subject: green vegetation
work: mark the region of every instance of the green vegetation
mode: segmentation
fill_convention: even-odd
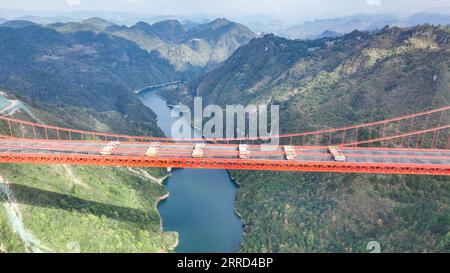
[[[137,128],[146,128],[154,134],[159,131],[156,125],[156,117],[153,112],[142,104],[133,91],[146,86],[176,81],[179,77],[170,64],[157,56],[150,54],[131,41],[102,33],[80,32],[62,34],[52,29],[35,26],[21,28],[0,27],[0,42],[3,54],[0,55],[0,66],[5,68],[0,71],[0,88],[11,91],[23,101],[30,104],[47,105],[50,110],[56,107],[70,108],[67,112],[78,108],[77,112],[86,111],[96,112],[96,116],[102,116],[106,119],[116,119],[110,115],[112,111],[118,116],[126,117],[129,124]]]
[[[1,204],[9,204],[15,208],[16,222],[21,222],[28,233],[39,242],[37,246],[25,243],[28,238],[23,238],[12,228],[17,228],[16,224],[12,225],[2,205],[0,208],[0,243],[1,251],[12,252],[34,251],[34,246],[43,251],[62,252],[80,251],[85,252],[165,252],[172,251],[177,242],[177,233],[166,233],[161,230],[161,221],[156,208],[157,203],[167,192],[157,179],[167,175],[164,169],[131,169],[127,168],[54,165],[0,164],[0,175],[3,181],[2,186],[6,187],[14,194],[11,200],[2,195]],[[36,103],[23,105],[45,123],[91,130],[113,130],[123,124],[122,131],[137,133],[132,124],[126,122],[124,117],[116,113],[99,113],[88,109],[48,107],[52,111],[42,110],[47,107]],[[21,109],[15,113],[13,117],[28,120],[34,119]],[[0,133],[8,133],[3,122],[0,126]],[[14,97],[9,93],[5,93],[10,97]],[[146,127],[140,127],[144,132]]]
[[[297,132],[343,126],[384,119],[422,111],[450,104],[450,37],[448,27],[436,27],[425,25],[407,29],[387,28],[372,34],[355,31],[345,36],[311,41],[292,41],[270,35],[254,40],[239,49],[224,64],[178,94],[178,99],[198,93],[209,103],[230,104],[267,103],[280,105],[280,124],[282,132]],[[345,175],[232,171],[240,185],[237,200],[237,210],[242,216],[245,223],[245,235],[240,249],[245,252],[365,252],[368,241],[379,241],[383,252],[450,252],[450,181],[448,177],[359,175]]]
[[[0,208],[0,253],[5,252],[25,252],[26,250],[23,243],[17,234],[15,234],[8,222],[8,220],[5,207],[2,205]],[[1,197],[0,196],[0,201],[3,201]],[[0,195],[1,196],[1,192]]]
[[[239,47],[245,44],[257,35],[245,26],[223,19],[217,19],[209,23],[197,25],[189,29],[176,20],[166,20],[150,25],[144,22],[139,22],[131,27],[123,26],[119,26],[99,18],[93,18],[77,23],[72,22],[64,24],[62,23],[51,24],[48,26],[63,33],[67,33],[81,31],[88,31],[101,32],[127,39],[134,42],[142,48],[150,52],[157,52],[164,59],[170,62],[176,69],[179,72],[187,78],[191,78],[200,75],[203,71],[208,70],[225,60]]]
[[[77,242],[80,246],[82,252],[167,252],[175,245],[177,239],[176,233],[162,233],[156,205],[161,196],[167,194],[162,186],[149,180],[135,175],[123,168],[68,166],[20,165],[2,164],[0,168],[0,173],[9,184],[15,195],[26,229],[33,234],[42,243],[40,247],[49,251],[64,252],[70,251],[71,242]]]
[[[365,252],[368,241],[374,240],[380,242],[383,252],[450,252],[449,236],[450,228],[450,184],[448,178],[436,177],[353,175],[325,175],[290,173],[232,172],[241,185],[237,201],[237,209],[244,219],[246,235],[240,247],[243,252]]]

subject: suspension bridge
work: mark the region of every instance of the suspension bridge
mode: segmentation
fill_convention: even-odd
[[[310,132],[270,136],[279,140],[279,145],[269,145],[268,139],[247,137],[227,139],[207,139],[201,138],[181,139],[141,136],[135,136],[78,130],[42,124],[0,116],[0,163],[65,164],[142,167],[198,168],[221,169],[285,171],[349,173],[402,174],[431,175],[450,175],[450,106],[420,113],[369,123],[346,127]]]

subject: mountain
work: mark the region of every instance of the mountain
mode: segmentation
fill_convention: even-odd
[[[32,26],[38,26],[38,24],[30,21],[24,20],[9,20],[11,21],[7,21],[0,25],[3,27],[20,28],[22,28]]]
[[[223,61],[239,47],[249,41],[256,36],[251,30],[244,26],[224,19],[218,19],[206,24],[191,25],[191,27],[187,27],[176,20],[164,20],[151,25],[145,22],[139,22],[129,27],[108,24],[104,21],[94,20],[90,19],[79,23],[61,23],[48,25],[53,28],[61,32],[73,32],[82,30],[99,31],[112,35],[124,38],[134,42],[149,52],[155,51],[159,53],[162,58],[167,60],[181,72],[185,72],[189,75],[192,70],[194,75],[199,74],[195,71],[202,71],[213,67]],[[195,77],[190,74],[190,78]]]
[[[363,31],[379,29],[383,28],[384,26],[393,24],[394,22],[398,22],[398,17],[387,15],[358,14],[349,16],[330,19],[318,19],[314,21],[309,21],[297,26],[290,27],[279,33],[281,36],[293,39],[304,39],[317,36],[326,31],[333,31],[344,34],[357,30]]]
[[[322,33],[314,37],[308,38],[313,40],[325,38],[336,38],[341,36],[343,35],[339,33],[334,31],[327,30]]]
[[[117,35],[128,39],[134,41],[143,48],[149,51],[155,50],[159,52],[163,58],[168,59],[179,71],[185,71],[191,68],[201,69],[213,66],[225,60],[235,50],[255,37],[254,33],[244,26],[224,19],[218,19],[214,21],[206,24],[201,24],[189,29],[177,21],[173,20],[164,21],[143,27],[143,23],[139,23],[128,28],[124,27],[109,30],[111,34]]]
[[[82,21],[81,24],[83,24],[91,26],[96,29],[100,31],[104,31],[108,28],[113,26],[116,25],[108,21],[98,17],[93,17]]]
[[[407,18],[406,23],[408,26],[412,26],[422,24],[443,25],[449,25],[450,23],[450,14],[432,13],[417,13]]]
[[[68,18],[63,16],[51,17],[42,16],[28,15],[25,15],[17,17],[16,16],[15,20],[24,20],[33,22],[38,24],[43,25],[49,24],[57,22],[65,22],[72,21]]]
[[[168,20],[164,21],[158,22],[152,25],[153,30],[158,37],[167,42],[172,43],[178,43],[184,40],[187,30],[187,28],[177,20]]]
[[[58,106],[67,106],[89,108],[99,112],[114,111],[129,117],[131,124],[139,124],[150,129],[149,133],[159,132],[156,127],[154,114],[143,105],[132,91],[146,86],[179,80],[178,76],[171,65],[157,56],[139,48],[136,44],[125,39],[101,33],[82,31],[63,34],[52,29],[34,26],[19,28],[0,27],[0,49],[2,53],[0,57],[0,66],[4,68],[0,72],[0,86],[17,94],[39,102],[48,103]]]
[[[220,66],[180,91],[192,96],[196,94],[203,97],[204,106],[212,103],[221,105],[242,104],[275,104],[280,106],[280,125],[282,133],[289,133],[338,127],[380,120],[450,105],[450,28],[424,25],[410,28],[387,27],[374,33],[354,31],[341,37],[316,40],[290,40],[270,35],[255,39],[240,48]],[[367,243],[374,240],[380,242],[383,252],[448,252],[450,233],[450,180],[444,177],[322,174],[231,171],[232,175],[240,185],[235,207],[245,223],[245,235],[241,245],[242,252],[366,252]]]
[[[200,25],[202,23],[195,22],[197,21],[187,20],[183,20],[182,23],[183,24],[185,28],[189,30],[194,28]]]
[[[91,166],[15,164],[0,164],[0,229],[0,252],[69,252],[73,251],[88,252],[171,252],[177,240],[177,234],[161,231],[161,222],[157,209],[157,204],[162,197],[167,194],[165,189],[157,180],[149,177],[165,177],[165,170]],[[0,96],[2,115],[30,121],[92,131],[107,131],[130,126],[123,117],[112,112],[101,113],[77,107],[63,108],[16,96],[9,90],[0,89]],[[0,133],[7,134],[9,129],[6,122],[0,121]],[[26,137],[32,137],[33,132],[25,128]],[[9,107],[13,102],[17,107]],[[132,131],[133,134],[140,131]]]
[[[406,18],[403,18],[391,15],[375,14],[358,14],[349,16],[330,19],[321,19],[306,22],[301,25],[291,27],[279,32],[281,36],[294,39],[306,39],[316,37],[325,31],[332,31],[343,34],[351,32],[354,30],[367,31],[379,30],[387,25],[403,27],[412,26],[423,24],[446,25],[450,24],[450,15],[448,14],[434,13],[429,12],[425,13],[418,13]]]
[[[104,32],[108,28],[113,27],[116,25],[99,17],[94,17],[87,19],[80,22],[74,22],[60,23],[62,22],[51,23],[46,26],[56,30],[64,33],[68,32],[85,31],[100,32]]]
[[[332,119],[334,125],[365,120],[370,117],[361,114],[369,109],[388,115],[400,115],[402,110],[411,109],[412,105],[423,108],[436,106],[447,102],[447,76],[450,42],[448,27],[439,27],[422,26],[414,28],[403,29],[397,28],[386,28],[374,34],[355,31],[342,37],[308,41],[296,41],[268,35],[261,39],[254,39],[248,44],[240,48],[222,65],[202,78],[191,90],[207,98],[207,102],[215,102],[220,104],[233,103],[275,102],[288,105],[286,110],[286,120],[281,122],[292,130],[303,130],[310,123],[316,126],[321,123],[304,117],[302,120],[292,119],[292,115],[298,114],[311,110],[320,114],[320,109],[324,109],[333,114]],[[408,100],[400,94],[407,90],[415,95]],[[350,112],[338,110],[350,103],[354,104]],[[422,91],[427,86],[427,93]],[[330,121],[330,113],[326,117]],[[383,109],[378,108],[383,104]]]
[[[134,42],[101,32],[83,31],[61,33],[49,28],[33,25],[14,24],[14,27],[0,27],[0,105],[3,115],[25,120],[76,129],[142,135],[161,136],[154,113],[143,105],[133,91],[148,85],[164,83],[178,79],[178,75],[167,61],[138,47]],[[177,240],[177,234],[162,231],[160,217],[157,210],[157,202],[167,194],[159,180],[166,176],[165,170],[109,167],[53,165],[0,164],[0,229],[0,252],[65,252],[70,251],[93,252],[168,252],[173,250]],[[103,20],[90,20],[84,23],[98,29],[108,27]],[[8,123],[1,121],[0,134],[8,134]],[[29,137],[35,133],[25,127],[24,134]]]

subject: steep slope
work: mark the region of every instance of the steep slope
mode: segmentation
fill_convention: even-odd
[[[160,220],[156,207],[157,202],[166,194],[164,187],[155,179],[151,179],[148,173],[158,178],[166,175],[165,171],[156,169],[145,170],[126,168],[53,165],[1,164],[0,173],[0,252],[132,252],[167,252],[172,250],[177,241],[177,234],[162,232]],[[38,122],[88,130],[106,130],[121,123],[120,116],[116,116],[114,120],[103,119],[90,112],[84,112],[80,110],[56,108],[34,103],[30,104],[21,100],[21,108],[4,111],[8,103],[3,103],[1,107],[2,115]],[[2,91],[0,97],[3,102],[20,100],[9,92]],[[5,133],[8,129],[4,122],[0,122],[0,133]]]
[[[245,26],[223,19],[218,19],[206,24],[196,24],[188,28],[176,20],[167,20],[156,23],[152,25],[144,22],[139,22],[131,27],[108,24],[103,20],[95,18],[78,23],[58,24],[53,24],[48,26],[60,31],[65,32],[70,32],[82,30],[101,31],[130,40],[138,44],[142,48],[150,52],[155,51],[159,53],[161,57],[167,60],[180,71],[185,72],[186,78],[192,78],[203,70],[211,68],[223,61],[233,53],[237,48],[246,43],[256,35]]]
[[[136,42],[143,48],[150,51],[155,50],[159,52],[163,58],[167,59],[180,70],[183,71],[194,68],[201,69],[207,67],[211,67],[223,61],[240,46],[248,42],[251,38],[256,37],[254,33],[244,26],[222,19],[218,19],[210,23],[200,25],[188,30],[177,21],[162,21],[151,26],[151,28],[158,38],[165,43],[160,45],[153,40],[148,41],[149,37],[144,39],[133,35],[133,27],[129,28],[132,33],[127,33],[121,32],[121,36]],[[112,31],[113,34],[120,35],[118,32]],[[144,36],[151,36],[151,33]]]
[[[19,28],[0,27],[0,62],[2,69],[0,73],[0,114],[22,119],[76,129],[116,132],[137,135],[160,135],[155,115],[138,100],[133,90],[149,85],[178,79],[177,75],[167,62],[141,49],[133,42],[99,32],[81,31],[62,34],[54,30],[37,26]],[[160,220],[156,207],[157,202],[166,194],[164,187],[160,185],[159,178],[165,176],[165,170],[68,166],[38,166],[14,164],[1,164],[0,169],[0,252],[21,252],[25,251],[66,252],[70,251],[93,252],[167,252],[173,250],[177,240],[177,234],[162,232]],[[7,124],[0,122],[0,133],[7,133]]]
[[[84,32],[75,32],[67,34],[62,34],[51,29],[32,26],[19,29],[9,28],[0,28],[0,49],[3,53],[0,57],[0,64],[3,68],[0,72],[0,86],[13,91],[17,94],[37,101],[62,106],[70,106],[94,109],[99,112],[115,111],[123,115],[127,115],[133,122],[155,128],[153,113],[142,105],[132,91],[148,85],[159,84],[178,80],[178,75],[167,62],[141,49],[135,44],[127,40],[102,33]]]
[[[269,35],[261,39],[257,39],[242,47],[221,66],[205,76],[200,82],[191,87],[191,94],[195,92],[206,97],[207,101],[221,104],[230,103],[276,103],[281,105],[282,117],[281,123],[285,130],[296,131],[307,129],[316,129],[329,124],[335,126],[360,122],[370,119],[399,115],[416,110],[430,108],[448,103],[450,99],[448,91],[449,71],[449,45],[450,37],[448,28],[422,26],[409,29],[387,28],[373,35],[360,32],[353,32],[341,38],[310,41],[293,41]],[[300,115],[303,119],[291,119]]]
[[[163,40],[167,42],[173,43],[177,43],[181,42],[184,38],[186,34],[187,30],[183,24],[176,20],[168,20],[164,21],[158,22],[152,25],[152,27],[157,36],[161,38]]]
[[[253,41],[237,50],[226,62],[189,87],[185,95],[200,94],[207,103],[226,104],[270,103],[280,105],[280,125],[283,132],[293,132],[334,127],[384,119],[421,111],[450,104],[450,31],[448,27],[419,26],[405,29],[387,28],[373,34],[354,32],[339,38],[310,41],[292,41],[269,35]],[[245,252],[333,252],[365,252],[367,243],[374,240],[380,242],[382,252],[447,252],[450,248],[450,180],[444,177],[315,174],[256,172],[236,172],[231,173],[241,185],[237,199],[237,209],[246,224],[241,250]]]

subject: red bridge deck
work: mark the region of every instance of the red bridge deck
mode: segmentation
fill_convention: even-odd
[[[123,142],[109,155],[100,155],[101,150],[109,143],[100,141],[63,141],[18,139],[0,140],[0,162],[23,163],[100,165],[114,166],[195,168],[288,171],[321,172],[352,173],[412,174],[435,175],[450,175],[450,150],[438,149],[415,149],[369,148],[342,147],[342,152],[347,159],[343,162],[336,162],[326,147],[294,146],[297,156],[296,160],[287,160],[282,146],[276,146],[267,151],[267,146],[249,145],[250,159],[240,159],[238,145],[230,144],[205,144],[203,158],[192,158],[192,152],[195,144],[173,143],[161,143],[156,157],[145,156],[150,143],[146,142]]]

